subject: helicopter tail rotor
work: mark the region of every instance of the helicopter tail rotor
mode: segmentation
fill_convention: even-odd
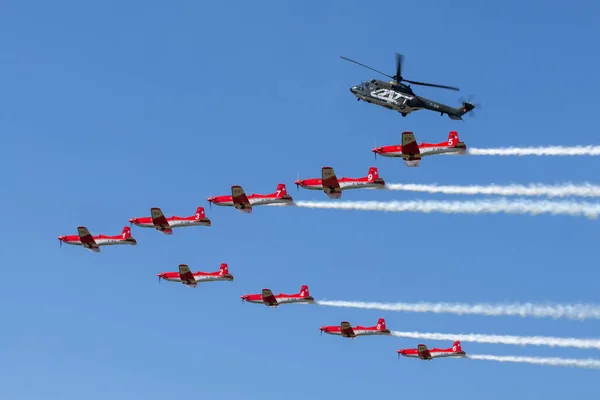
[[[476,108],[478,109],[482,109],[481,104],[482,103],[477,103],[473,102],[473,101],[475,97],[474,95],[470,95],[469,94],[468,99],[464,99],[464,97],[459,98],[459,103],[461,104],[462,108],[463,114],[469,113],[470,117],[475,117],[476,115],[474,111],[471,111]]]

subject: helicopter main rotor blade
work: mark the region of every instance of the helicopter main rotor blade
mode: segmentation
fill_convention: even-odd
[[[406,82],[418,85],[434,87],[441,88],[443,88],[457,91],[461,91],[460,90],[459,88],[449,86],[441,85],[427,83],[414,81],[403,79],[401,79],[405,82]]]
[[[354,63],[364,67],[373,71],[381,74],[392,79],[396,79],[394,77],[384,73],[380,71],[366,65],[350,59],[342,56],[339,56],[343,59]]]
[[[399,82],[402,80],[402,73],[403,61],[404,57],[402,54],[396,53],[395,52],[396,58],[396,76],[392,78]]]

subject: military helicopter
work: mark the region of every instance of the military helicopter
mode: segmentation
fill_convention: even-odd
[[[457,120],[462,120],[462,116],[474,109],[475,105],[470,102],[463,101],[461,107],[456,108],[445,105],[416,95],[410,87],[411,86],[401,83],[402,81],[418,85],[442,88],[459,91],[460,89],[454,87],[406,80],[401,75],[404,55],[396,53],[396,76],[391,76],[360,63],[342,56],[341,58],[377,72],[392,79],[390,82],[373,79],[356,86],[351,87],[350,90],[357,99],[357,101],[363,100],[367,102],[400,112],[404,118],[412,112],[424,109],[439,112],[443,115],[447,114],[450,119]]]

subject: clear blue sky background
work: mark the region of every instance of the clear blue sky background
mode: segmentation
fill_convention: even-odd
[[[419,344],[446,347],[451,343],[368,336],[351,340],[319,334],[319,326],[344,321],[369,326],[384,316],[390,329],[432,332],[596,337],[600,323],[496,317],[411,314],[306,306],[266,307],[241,303],[239,296],[269,287],[275,292],[294,293],[305,283],[317,299],[380,301],[517,301],[598,302],[598,222],[575,217],[390,213],[263,207],[246,216],[230,208],[208,207],[208,195],[230,194],[230,185],[240,184],[250,193],[271,193],[283,181],[296,199],[326,200],[324,193],[295,189],[295,177],[318,177],[322,165],[332,165],[339,175],[360,177],[374,164],[387,182],[465,184],[597,181],[598,161],[591,157],[428,157],[419,168],[407,169],[401,160],[373,159],[373,146],[400,143],[402,130],[413,130],[419,141],[441,142],[453,128],[470,147],[598,144],[598,5],[591,1],[552,5],[544,1],[463,2],[331,1],[280,2],[107,1],[92,3],[75,1],[5,1],[0,12],[0,121],[3,227],[0,231],[3,278],[0,282],[3,324],[0,333],[0,398],[9,399],[278,399],[384,396],[478,399],[533,398],[585,398],[595,387],[597,371],[452,359],[428,362],[396,357],[396,349]],[[484,109],[462,123],[423,110],[408,117],[355,100],[348,87],[379,75],[339,59],[341,54],[393,74],[395,50],[405,54],[405,78],[458,86],[463,93],[415,87],[422,96],[455,105],[460,95],[476,94]],[[166,214],[189,215],[204,204],[213,227],[177,230],[170,238],[150,229],[132,228],[138,247],[104,247],[99,255],[77,247],[60,246],[56,238],[85,224],[93,233],[118,234],[131,217],[149,216],[149,208],[160,205]],[[194,270],[214,271],[226,261],[236,281],[204,284],[194,291],[168,281],[158,284],[156,274],[186,262]],[[475,354],[598,357],[594,351],[464,343],[463,350]],[[439,199],[461,197],[394,192],[354,191],[344,193],[344,200]]]

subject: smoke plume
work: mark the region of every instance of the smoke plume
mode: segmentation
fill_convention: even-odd
[[[558,347],[571,347],[587,349],[600,349],[600,339],[561,338],[557,337],[529,336],[496,335],[478,334],[456,334],[434,333],[408,332],[392,331],[391,336],[410,338],[432,340],[442,340],[453,341],[458,340],[467,342],[488,343],[498,344],[543,346]]]
[[[495,214],[500,213],[538,215],[542,214],[576,216],[584,216],[591,219],[597,219],[600,212],[600,203],[565,201],[557,202],[545,200],[536,201],[528,200],[518,200],[510,201],[506,199],[492,200],[454,201],[436,201],[424,200],[379,202],[375,201],[348,201],[344,202],[332,201],[319,202],[311,201],[298,201],[293,204],[298,207],[317,209],[334,209],[395,212],[417,212],[426,213],[437,212],[451,214]]]
[[[600,319],[600,306],[591,304],[534,304],[530,303],[500,304],[493,304],[481,303],[477,304],[459,303],[430,303],[426,302],[416,303],[404,303],[400,302],[394,303],[363,302],[355,301],[337,301],[319,300],[314,303],[323,306],[378,310],[385,311],[407,312],[467,315],[506,316],[534,317],[539,318],[547,317],[555,319],[563,318],[576,320],[595,319]]]
[[[457,194],[464,195],[490,195],[513,196],[534,196],[561,197],[577,196],[582,197],[600,197],[600,186],[588,183],[578,185],[569,183],[554,185],[535,184],[525,185],[514,184],[508,185],[466,185],[462,186],[456,185],[437,185],[415,184],[395,184],[386,184],[386,188],[390,190],[432,193]]]

